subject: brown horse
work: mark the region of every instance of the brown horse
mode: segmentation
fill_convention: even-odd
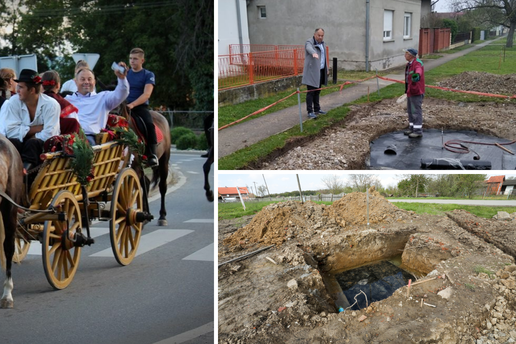
[[[13,296],[12,298],[13,282],[11,272],[12,260],[15,250],[15,234],[17,222],[17,208],[8,200],[0,195],[0,259],[2,267],[6,272],[6,276],[2,298],[0,300],[0,308],[13,308]],[[0,134],[0,191],[6,195],[17,204],[21,204],[24,192],[23,181],[23,166],[21,158],[17,150],[6,137]]]
[[[143,187],[143,182],[147,188],[151,183],[153,189],[159,184],[159,190],[161,198],[160,216],[158,222],[158,226],[165,226],[168,224],[166,218],[167,214],[165,204],[165,199],[167,188],[167,179],[169,171],[169,165],[171,145],[170,129],[168,122],[164,116],[157,112],[151,110],[150,112],[155,126],[159,128],[163,134],[163,140],[157,144],[157,154],[159,161],[159,166],[153,169],[152,179],[149,183],[142,170],[140,157],[136,157],[131,167],[133,168],[140,178]],[[120,107],[120,115],[127,118],[131,129],[132,129],[137,133],[141,132],[135,128],[135,123],[131,118],[124,101]],[[149,209],[144,209],[145,211],[149,211]],[[146,200],[144,203],[147,204]]]

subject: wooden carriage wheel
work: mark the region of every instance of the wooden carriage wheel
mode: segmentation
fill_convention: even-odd
[[[82,220],[79,205],[75,197],[71,192],[65,190],[59,192],[51,202],[51,206],[57,209],[58,215],[63,213],[66,215],[66,219],[57,218],[54,220],[45,221],[43,233],[42,254],[43,263],[45,274],[49,283],[56,289],[64,289],[70,284],[77,270],[80,258],[81,247],[75,247],[70,239],[73,238],[75,233],[80,231],[82,227]]]
[[[30,246],[30,241],[27,241],[22,235],[16,234],[15,235],[15,250],[12,261],[15,263],[20,263],[26,256],[29,250]]]
[[[129,265],[135,256],[140,241],[143,224],[136,220],[137,214],[143,211],[143,199],[139,179],[135,171],[131,168],[125,168],[119,174],[115,183],[112,198],[111,205],[110,236],[112,249],[116,260],[120,265]]]

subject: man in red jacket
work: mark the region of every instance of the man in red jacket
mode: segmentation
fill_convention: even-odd
[[[422,104],[425,92],[424,71],[423,63],[417,56],[418,52],[414,49],[404,49],[405,54],[405,58],[408,62],[405,71],[405,91],[407,95],[407,108],[409,123],[409,129],[403,133],[411,138],[420,138],[423,136],[422,127],[423,123],[422,108]]]

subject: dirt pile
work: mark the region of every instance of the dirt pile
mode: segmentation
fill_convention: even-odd
[[[403,216],[406,212],[401,210],[381,196],[373,187],[369,191],[369,195],[364,193],[356,192],[346,195],[339,200],[333,203],[332,207],[328,207],[327,215],[331,221],[334,221],[343,227],[351,225],[366,224],[373,224],[381,222],[391,222]]]
[[[292,201],[268,205],[258,213],[248,225],[240,229],[224,241],[224,245],[235,246],[246,246],[258,243],[266,245],[273,244],[279,245],[289,239],[305,239],[313,235],[316,231],[336,227],[340,230],[350,226],[361,225],[373,224],[381,222],[390,222],[401,219],[407,212],[401,210],[389,202],[376,191],[373,186],[370,190],[369,194],[357,192],[346,195],[331,206],[321,205],[311,202],[303,203]]]
[[[516,95],[516,74],[499,75],[483,72],[469,71],[454,76],[436,84],[439,86],[456,89],[466,91],[473,91],[493,94]]]

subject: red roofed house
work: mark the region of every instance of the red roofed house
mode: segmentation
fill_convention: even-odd
[[[247,187],[239,187],[237,192],[237,187],[219,187],[218,190],[219,198],[225,199],[228,198],[234,198],[239,199],[239,196],[240,197],[238,192],[240,190],[240,194],[244,200],[248,199],[249,197],[249,193]]]
[[[486,195],[490,195],[492,194],[496,195],[500,194],[504,180],[505,180],[505,176],[492,176],[485,182],[488,184],[486,192]]]

